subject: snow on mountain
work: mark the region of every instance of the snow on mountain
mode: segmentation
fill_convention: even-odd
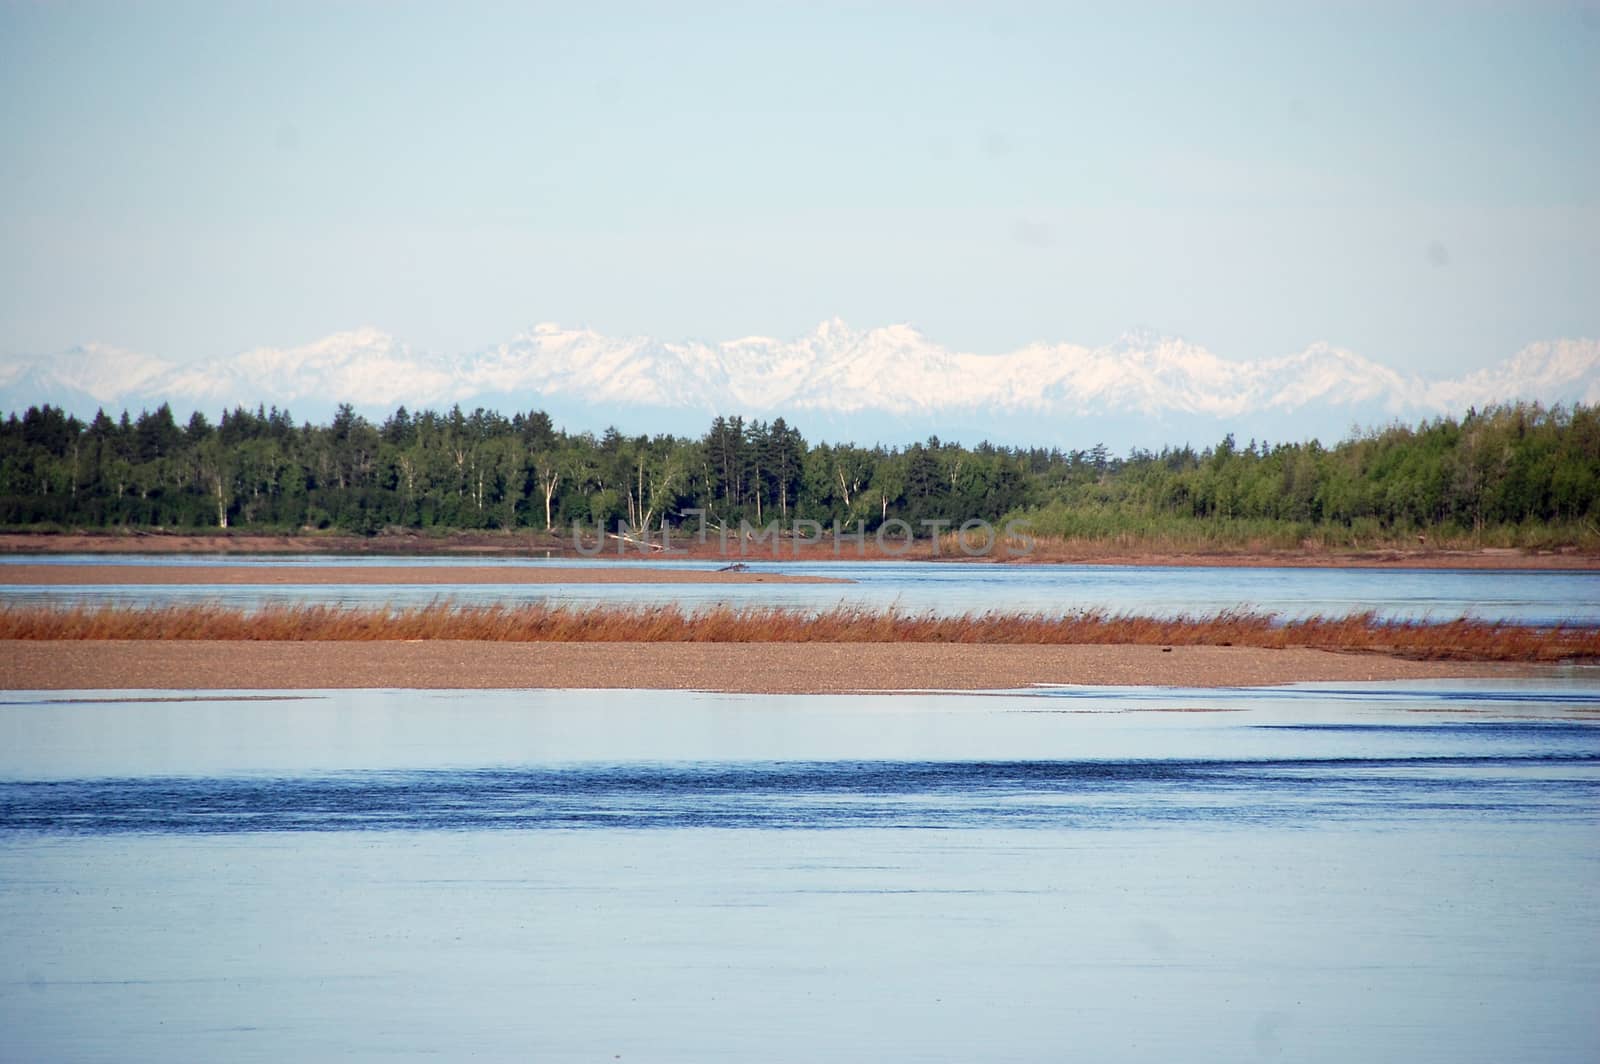
[[[1260,392],[1263,402],[1270,407],[1291,410],[1316,403],[1329,403],[1337,405],[1380,404],[1391,414],[1424,409],[1416,397],[1420,382],[1351,352],[1318,342],[1299,354],[1264,361],[1259,364],[1261,377]]]
[[[95,406],[140,408],[169,402],[180,412],[269,403],[315,418],[342,401],[380,417],[402,403],[412,408],[486,405],[508,411],[541,407],[568,415],[597,410],[619,418],[633,410],[647,429],[651,410],[705,419],[715,414],[778,415],[853,424],[1012,426],[1116,417],[1178,423],[1275,419],[1286,427],[1433,415],[1514,399],[1600,403],[1600,341],[1562,340],[1532,344],[1498,365],[1451,380],[1423,380],[1322,342],[1290,355],[1253,361],[1232,361],[1180,338],[1142,329],[1101,347],[1037,343],[1001,355],[949,351],[907,323],[859,331],[834,318],[793,341],[756,336],[721,342],[667,342],[543,324],[479,353],[452,357],[419,352],[374,328],[357,329],[292,348],[259,348],[212,361],[182,365],[101,345],[88,345],[49,359],[0,367],[0,396],[13,411],[46,400],[91,415]]]
[[[646,338],[612,339],[589,330],[567,330],[551,324],[543,324],[466,362],[464,378],[481,394],[563,395],[594,402],[669,407],[705,407],[712,397],[729,391],[730,379],[722,357],[729,344],[716,351],[699,344],[667,344]]]
[[[61,405],[83,396],[98,403],[113,404],[123,396],[161,387],[175,366],[165,360],[100,343],[89,343],[33,363],[14,363],[9,374],[0,370],[0,386],[6,394],[34,395],[29,403],[55,402]]]
[[[202,409],[222,409],[266,403],[294,409],[301,402],[349,401],[358,405],[393,407],[427,394],[445,403],[471,394],[445,359],[418,355],[377,329],[365,328],[332,335],[307,345],[289,348],[257,348],[214,363],[191,364],[170,372],[153,387],[135,390],[140,394]]]
[[[1423,387],[1423,403],[1436,409],[1453,410],[1485,406],[1511,397],[1536,398],[1555,396],[1588,404],[1600,404],[1600,343],[1590,340],[1559,340],[1531,344],[1498,365],[1474,372],[1458,380],[1434,382]]]

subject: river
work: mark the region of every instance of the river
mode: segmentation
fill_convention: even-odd
[[[1294,1060],[1579,1061],[1600,1057],[1600,907],[1600,684],[1588,669],[1542,680],[1321,685],[1255,690],[1057,688],[957,695],[749,696],[660,691],[10,692],[0,710],[0,1057],[21,1060],[374,1060],[423,1055],[492,1060]]]
[[[1085,609],[1158,616],[1209,614],[1224,609],[1260,610],[1295,617],[1317,614],[1335,616],[1371,610],[1384,617],[1452,619],[1464,615],[1529,624],[1600,623],[1600,571],[1180,567],[938,562],[869,562],[777,563],[750,561],[751,570],[846,578],[853,584],[698,584],[426,585],[148,586],[86,585],[77,587],[0,585],[0,602],[96,602],[153,603],[209,601],[251,606],[267,603],[321,602],[360,605],[417,605],[443,599],[462,603],[540,601],[585,604],[774,605],[816,610],[841,605],[952,613],[1001,609],[1061,614]],[[260,557],[214,556],[18,556],[0,557],[0,565],[24,562],[99,565],[219,565],[269,567],[289,565],[423,565],[440,568],[484,563],[476,559],[436,558],[352,559],[324,556]],[[643,564],[614,560],[505,561],[493,563],[536,568],[549,565],[615,568]],[[676,568],[715,569],[722,563],[672,561]]]

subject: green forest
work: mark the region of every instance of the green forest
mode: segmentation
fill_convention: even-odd
[[[234,409],[214,424],[198,412],[181,425],[168,407],[115,418],[101,412],[88,424],[46,404],[0,422],[0,524],[14,530],[123,529],[382,532],[386,530],[546,530],[678,527],[696,510],[715,528],[809,520],[829,529],[874,529],[895,518],[909,523],[1028,520],[1034,536],[1159,541],[1182,545],[1358,545],[1414,539],[1523,547],[1600,544],[1600,407],[1519,404],[1362,432],[1338,443],[1239,441],[1230,435],[1202,451],[1186,447],[1114,455],[1101,444],[1078,449],[963,446],[933,438],[890,448],[810,443],[788,422],[716,417],[701,438],[561,432],[544,413],[397,411],[377,425],[343,405],[329,424],[295,423],[287,411]]]

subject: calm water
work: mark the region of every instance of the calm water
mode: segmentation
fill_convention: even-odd
[[[504,1060],[1287,1060],[1589,1061],[1600,1056],[1600,676],[1577,669],[1541,682],[1363,684],[1226,691],[1060,687],[1025,693],[882,696],[741,696],[670,692],[511,692],[9,693],[0,715],[0,1058],[25,1060],[386,1059],[407,1054]]]
[[[1387,617],[1481,618],[1540,624],[1571,622],[1600,623],[1600,572],[1548,572],[1501,570],[1402,570],[1026,565],[919,562],[839,562],[775,565],[751,560],[751,569],[847,578],[852,585],[500,585],[231,587],[227,586],[141,587],[92,586],[71,589],[31,586],[0,586],[0,602],[85,600],[129,602],[220,601],[244,605],[307,601],[364,604],[421,604],[440,599],[467,602],[527,601],[782,605],[814,609],[846,604],[954,613],[1000,609],[1064,613],[1091,607],[1147,615],[1206,614],[1227,608],[1245,608],[1298,616],[1310,614],[1342,615],[1371,609]],[[107,558],[103,556],[15,557],[0,558],[0,565],[24,561],[98,565],[207,564],[258,566],[403,563],[441,567],[482,564],[482,559],[347,559],[312,556],[280,558],[207,557]],[[618,566],[614,560],[500,561],[493,564]],[[675,567],[711,569],[720,562],[672,562]]]

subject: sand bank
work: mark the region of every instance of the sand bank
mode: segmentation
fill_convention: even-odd
[[[481,565],[477,566],[429,566],[377,565],[341,566],[109,565],[0,564],[0,585],[84,586],[89,585],[457,585],[468,584],[525,585],[581,584],[745,584],[749,583],[848,584],[850,580],[776,573],[677,569],[655,565],[611,567]]]
[[[813,693],[923,689],[1005,689],[1044,683],[1107,685],[1252,686],[1304,681],[1343,681],[1536,675],[1536,667],[1494,664],[1421,662],[1368,654],[1346,654],[1304,649],[1266,650],[1245,647],[1057,646],[812,643],[804,644],[674,643],[514,643],[435,640],[414,643],[153,641],[0,641],[0,689],[45,689],[608,688],[684,689],[760,693]]]
[[[861,552],[849,544],[837,552],[831,541],[801,549],[797,560],[792,543],[784,543],[777,558],[767,549],[750,548],[746,561],[927,560],[975,564],[1065,563],[1069,564],[1172,566],[1591,570],[1600,569],[1600,554],[1572,548],[1534,551],[1509,548],[1452,549],[1424,546],[1330,550],[1309,547],[1297,550],[1232,550],[1185,551],[1149,546],[1039,539],[1029,557],[1006,559],[971,559],[948,545],[935,557],[931,543],[921,541],[905,555],[880,552],[869,535]],[[369,537],[321,534],[300,535],[143,533],[0,533],[0,554],[316,554],[374,557],[416,555],[456,556],[475,555],[512,558],[577,557],[570,536],[557,533],[460,532],[436,536],[412,532],[392,533]],[[706,544],[673,538],[672,545],[682,559],[739,561],[740,556],[736,542],[724,553],[714,539]],[[671,565],[674,559],[645,555],[629,547],[620,559],[646,566]],[[620,556],[609,545],[604,556],[615,560]]]

